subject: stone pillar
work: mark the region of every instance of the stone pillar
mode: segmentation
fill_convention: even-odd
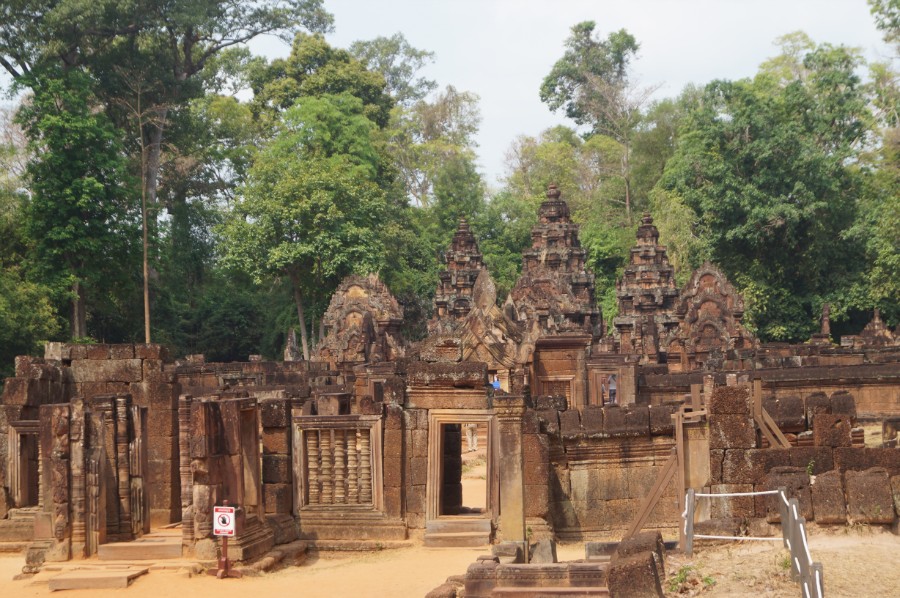
[[[115,402],[115,421],[116,455],[118,470],[119,529],[120,540],[130,540],[133,536],[131,510],[131,491],[130,472],[128,410],[130,402],[130,395],[117,395]]]
[[[494,396],[493,407],[496,413],[499,440],[497,449],[500,498],[500,528],[502,532],[503,541],[526,542],[525,527],[523,447],[523,417],[526,409],[524,398],[520,396]]]
[[[190,446],[191,442],[191,407],[193,399],[191,395],[185,394],[179,397],[178,412],[179,464],[180,486],[180,497],[182,509],[182,540],[183,548],[187,548],[193,545],[194,537],[193,487]]]
[[[71,450],[71,485],[72,489],[71,498],[72,528],[72,558],[81,558],[89,555],[85,551],[86,541],[86,477],[85,464],[86,460],[85,449],[85,417],[83,399],[77,398],[72,401],[70,434]]]

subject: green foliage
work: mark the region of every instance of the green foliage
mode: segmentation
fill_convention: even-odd
[[[693,111],[661,182],[662,198],[675,199],[688,210],[680,219],[694,221],[693,232],[703,240],[703,254],[722,267],[749,300],[748,321],[764,340],[805,340],[815,327],[817,311],[825,297],[838,305],[861,267],[862,248],[847,235],[856,215],[855,206],[861,192],[860,174],[850,164],[867,132],[866,102],[855,70],[859,60],[850,50],[824,45],[803,56],[804,77],[787,83],[765,71],[752,81],[716,81],[707,86],[701,101]]]
[[[387,90],[398,104],[408,106],[423,99],[438,87],[436,82],[417,75],[420,70],[434,60],[434,53],[414,48],[410,45],[402,33],[397,33],[390,37],[379,37],[369,41],[359,41],[352,43],[348,51],[370,71],[381,73],[387,84]]]
[[[125,298],[113,296],[117,287],[127,294],[129,270],[135,272],[134,243],[138,237],[134,200],[128,189],[128,178],[118,135],[104,113],[96,110],[96,97],[91,93],[92,81],[78,71],[60,72],[46,71],[28,83],[34,91],[31,101],[21,108],[18,117],[27,135],[32,156],[26,169],[32,195],[24,210],[24,230],[32,245],[30,266],[36,278],[49,286],[60,309],[65,302],[89,301],[88,319],[94,318],[100,338],[115,317],[116,305]],[[79,287],[89,291],[86,298],[75,293]],[[105,313],[90,313],[92,308],[102,308]]]

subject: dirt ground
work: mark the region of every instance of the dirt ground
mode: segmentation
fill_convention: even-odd
[[[362,597],[421,597],[452,575],[460,575],[486,549],[439,549],[415,547],[363,554],[310,556],[302,566],[285,568],[259,577],[236,580],[218,580],[204,575],[190,576],[184,571],[153,571],[135,581],[126,592],[132,598],[160,598],[202,595],[230,598],[234,597],[294,595],[309,597],[357,596]],[[693,568],[686,577],[698,583],[684,583],[685,592],[668,592],[670,596],[796,597],[800,595],[799,587],[790,581],[788,569],[784,567],[786,553],[777,542],[736,545],[699,546],[692,560],[673,553],[667,560],[666,568],[671,581],[685,565]],[[823,563],[827,597],[870,597],[895,596],[900,586],[900,569],[897,556],[900,551],[900,537],[880,529],[858,527],[835,530],[811,529],[810,548],[814,559]],[[43,573],[37,580],[11,581],[23,565],[23,557],[1,557],[0,562],[0,597],[21,598],[51,595]],[[583,544],[559,546],[560,560],[583,558]],[[65,592],[62,596],[114,596],[123,590],[82,590]],[[705,587],[703,577],[711,584]]]

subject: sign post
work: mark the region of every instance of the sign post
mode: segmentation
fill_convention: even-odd
[[[228,506],[228,500],[224,500],[222,506],[214,506],[213,511],[213,535],[222,537],[222,552],[218,562],[218,568],[214,571],[209,571],[209,575],[214,575],[220,579],[229,578],[242,578],[242,572],[232,569],[228,556],[228,538],[235,536],[236,525],[235,520],[236,516],[235,511],[235,507]]]

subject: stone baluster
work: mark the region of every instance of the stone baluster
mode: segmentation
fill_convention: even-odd
[[[307,466],[308,488],[308,503],[312,505],[320,503],[319,470],[319,432],[315,430],[307,430],[304,435],[306,439],[307,447]]]
[[[347,504],[359,504],[358,467],[358,457],[360,432],[357,428],[356,430],[348,431],[347,438],[347,467],[348,473],[347,477],[348,485],[348,489]]]
[[[346,485],[345,464],[346,438],[344,430],[334,430],[334,481],[334,504],[346,504]]]
[[[320,476],[322,481],[321,500],[322,504],[332,504],[334,493],[333,464],[332,430],[322,430],[320,433],[320,442],[321,464]]]
[[[372,469],[370,439],[370,429],[361,430],[360,445],[359,475],[360,481],[360,503],[367,504],[372,502]]]

